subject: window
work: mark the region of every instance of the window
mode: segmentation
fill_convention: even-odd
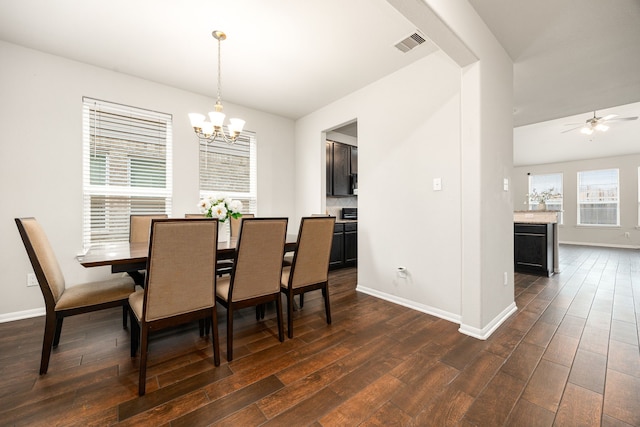
[[[171,213],[172,196],[172,144],[172,115],[92,99],[84,97],[83,102],[83,243],[85,247],[128,241],[130,214]]]
[[[578,173],[578,225],[608,225],[615,226],[619,225],[619,169],[609,169],[607,170],[583,171]]]
[[[234,144],[230,144],[223,142],[217,142],[210,143],[200,142],[200,158],[199,162],[200,180],[200,198],[210,195],[222,195],[242,201],[243,206],[242,213],[257,213],[257,170],[256,137],[255,133],[244,131]]]
[[[529,193],[537,192],[538,193],[549,191],[560,195],[546,200],[546,210],[559,211],[558,218],[559,225],[563,223],[563,173],[552,173],[554,174],[529,175]],[[528,200],[529,205],[532,209],[536,209],[538,204],[536,201]]]

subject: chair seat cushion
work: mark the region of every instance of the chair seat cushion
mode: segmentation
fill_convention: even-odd
[[[140,289],[135,292],[129,295],[129,304],[130,308],[135,315],[139,321],[142,317],[143,306],[144,298],[144,289]]]
[[[134,282],[131,277],[127,276],[119,278],[93,282],[78,285],[66,288],[56,305],[54,310],[58,311],[90,306],[127,299],[130,294],[134,291]]]
[[[217,279],[216,286],[216,296],[224,301],[228,300],[229,289],[230,283],[230,276],[224,276]]]

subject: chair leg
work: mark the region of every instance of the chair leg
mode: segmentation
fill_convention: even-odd
[[[230,303],[227,309],[227,361],[230,362],[233,360],[233,311]]]
[[[39,375],[43,375],[47,373],[52,347],[54,337],[56,328],[56,318],[55,313],[47,313],[45,320],[45,327],[43,341],[41,360]]]
[[[303,308],[304,302],[304,293],[301,293],[299,296],[299,304],[300,308]]]
[[[323,289],[324,300],[325,304],[325,310],[326,314],[327,324],[331,324],[331,319],[330,302],[329,297],[328,282]]]
[[[148,332],[147,328],[144,323],[141,327],[141,334],[140,353],[141,351],[139,374],[139,396],[143,396],[146,391],[146,372],[147,364],[148,342]]]
[[[139,343],[140,335],[140,328],[136,318],[132,311],[130,312],[131,334],[130,349],[130,354],[132,358],[136,356]]]
[[[59,343],[61,332],[63,321],[63,317],[56,317],[56,325],[55,332],[53,340],[53,348],[57,348],[57,347]]]
[[[262,306],[259,304],[255,306],[256,314],[256,321],[258,321],[260,320],[261,312],[260,307]]]
[[[265,317],[266,313],[266,304],[262,304],[260,307],[260,317],[262,321]]]
[[[213,343],[214,361],[214,366],[220,366],[220,352],[219,345],[218,328],[217,311],[215,305],[213,306],[211,319],[212,325],[212,339]]]
[[[123,329],[127,330],[127,320],[129,309],[128,304],[123,304]]]
[[[282,305],[281,297],[279,293],[278,294],[276,298],[276,309],[277,313],[278,331],[279,341],[282,342],[284,341],[284,336]]]
[[[205,334],[205,320],[203,319],[201,319],[197,322],[199,322],[199,333],[200,337],[203,337]]]
[[[294,298],[293,294],[288,291],[285,295],[286,295],[287,301],[287,330],[288,338],[293,338],[293,312]]]

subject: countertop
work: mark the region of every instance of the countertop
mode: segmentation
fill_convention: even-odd
[[[514,211],[514,222],[521,223],[549,223],[556,224],[558,221],[558,211],[540,210],[528,210],[526,211]]]

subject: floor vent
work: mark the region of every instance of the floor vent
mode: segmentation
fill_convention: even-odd
[[[425,42],[427,40],[423,36],[416,32],[406,38],[395,45],[396,48],[405,53],[414,48]]]

